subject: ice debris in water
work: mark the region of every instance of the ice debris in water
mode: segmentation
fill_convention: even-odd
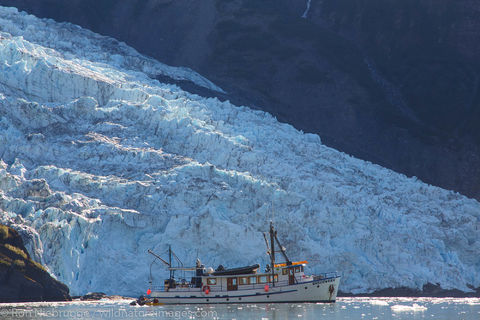
[[[411,305],[397,305],[391,306],[392,311],[397,312],[422,312],[428,309],[427,307],[419,305],[420,304],[414,303]]]

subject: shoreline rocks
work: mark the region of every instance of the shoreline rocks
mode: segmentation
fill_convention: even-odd
[[[32,260],[24,246],[23,242],[17,231],[4,225],[0,224],[0,303],[7,302],[26,302],[49,301],[72,301],[69,292],[69,288],[64,284],[52,278],[42,265]]]

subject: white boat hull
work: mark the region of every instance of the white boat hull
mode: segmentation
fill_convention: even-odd
[[[183,291],[175,289],[170,291],[152,291],[149,297],[158,299],[158,303],[163,304],[196,304],[239,303],[278,303],[301,302],[316,302],[331,303],[335,302],[341,277],[336,277],[298,283],[297,284],[280,286],[269,286],[268,291],[263,288],[247,289],[243,289],[228,291],[210,291],[208,294],[199,288],[189,288]]]

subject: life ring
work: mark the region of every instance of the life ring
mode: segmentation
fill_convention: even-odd
[[[202,291],[206,294],[208,295],[210,292],[210,286],[208,285],[204,286],[203,285]]]

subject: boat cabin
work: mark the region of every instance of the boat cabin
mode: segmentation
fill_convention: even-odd
[[[304,268],[307,262],[308,261],[303,261],[294,265],[276,267],[275,266],[273,276],[271,272],[259,273],[258,274],[256,269],[252,274],[220,275],[207,274],[202,277],[202,288],[208,288],[209,291],[230,291],[246,289],[265,288],[266,285],[271,286],[279,285],[294,284],[305,280]]]

